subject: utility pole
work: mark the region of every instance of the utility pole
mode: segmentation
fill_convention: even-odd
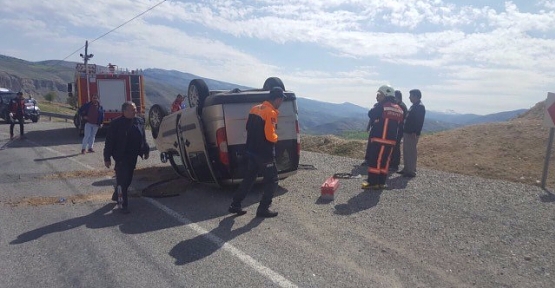
[[[84,63],[86,72],[86,76],[87,94],[87,101],[88,103],[91,99],[90,94],[90,90],[89,83],[90,79],[88,67],[88,60],[92,58],[95,55],[91,54],[88,54],[88,40],[86,40],[85,49],[85,54],[80,54],[80,56],[84,59]]]

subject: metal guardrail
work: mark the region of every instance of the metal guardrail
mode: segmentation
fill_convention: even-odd
[[[46,112],[41,111],[41,117],[45,116],[50,118],[50,121],[52,117],[57,118],[61,118],[66,120],[67,123],[67,120],[73,120],[74,116],[74,115],[61,114]]]

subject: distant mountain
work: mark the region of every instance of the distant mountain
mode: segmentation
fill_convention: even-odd
[[[467,114],[460,114],[449,112],[426,111],[426,119],[434,120],[442,122],[445,122],[461,126],[476,124],[507,121],[514,118],[529,110],[527,109],[519,109],[517,110],[509,111],[485,115]]]
[[[343,135],[345,131],[365,131],[368,121],[368,108],[364,108],[348,102],[337,104],[302,98],[298,98],[297,102],[299,109],[299,122],[303,133],[321,135],[330,134],[339,135]],[[423,129],[424,133],[438,132],[451,129],[462,126],[462,124],[453,123],[443,120],[442,117],[449,120],[453,119],[451,114],[431,111],[427,111]],[[427,117],[430,113],[435,117]]]
[[[65,103],[67,96],[67,83],[73,82],[74,69],[77,62],[54,60],[31,62],[7,56],[0,55],[0,86],[16,91],[24,91],[39,99],[47,93],[53,91],[57,92],[59,102]],[[347,131],[364,131],[368,122],[367,109],[348,102],[337,104],[302,98],[302,91],[296,91],[300,127],[303,134],[327,134],[342,135]],[[235,84],[202,77],[193,74],[172,70],[151,68],[142,70],[145,80],[147,107],[157,104],[169,106],[179,93],[186,94],[189,82],[193,79],[203,79],[207,84],[210,90],[230,90],[234,88],[245,89],[252,88]],[[428,133],[448,130],[458,127],[473,124],[505,121],[516,117],[527,110],[521,109],[482,116],[473,114],[456,114],[451,111],[445,112],[427,111],[423,130]],[[259,83],[261,88],[263,83]]]
[[[203,79],[210,90],[230,90],[236,88],[243,89],[253,89],[248,87],[230,83],[215,80],[198,76],[193,74],[181,72],[180,71],[151,68],[142,71],[145,78],[145,90],[148,100],[147,106],[151,106],[153,104],[160,104],[168,106],[173,102],[177,94],[182,94],[186,96],[189,82],[193,79]]]

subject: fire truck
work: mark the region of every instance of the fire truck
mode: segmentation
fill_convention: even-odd
[[[121,107],[124,102],[131,101],[135,103],[138,116],[144,117],[145,107],[144,77],[140,71],[136,70],[119,69],[117,65],[109,64],[105,67],[92,64],[86,65],[79,62],[76,66],[75,78],[75,82],[68,84],[68,97],[76,97],[73,102],[77,109],[91,100],[93,95],[97,95],[102,106],[105,112],[104,119],[101,127],[107,127],[112,120],[122,115]],[[74,125],[79,131],[79,135],[83,137],[83,132],[84,120],[77,112],[74,117]]]

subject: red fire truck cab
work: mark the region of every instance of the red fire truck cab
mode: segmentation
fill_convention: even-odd
[[[130,71],[116,68],[118,67],[110,63],[107,67],[98,66],[94,64],[86,64],[79,63],[76,65],[75,82],[68,84],[68,97],[76,97],[74,102],[77,109],[78,108],[90,101],[93,95],[98,95],[100,103],[103,106],[105,113],[102,127],[106,127],[114,119],[121,116],[121,107],[124,102],[131,101],[135,103],[138,116],[144,117],[145,107],[144,78],[140,71],[134,70]],[[79,131],[79,135],[83,136],[83,120],[77,112],[74,117],[74,125]],[[73,86],[75,89],[73,94]]]

